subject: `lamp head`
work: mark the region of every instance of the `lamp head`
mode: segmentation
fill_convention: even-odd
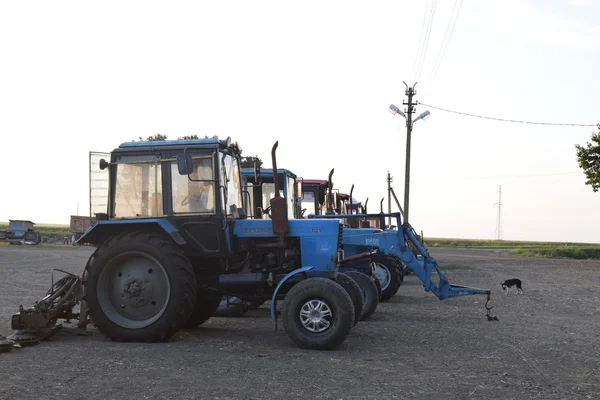
[[[427,109],[426,111],[419,115],[413,122],[413,123],[419,120],[424,120],[430,116],[431,115],[429,111]]]
[[[389,110],[393,115],[398,114],[406,118],[404,113],[396,106],[392,104],[391,106],[390,104]]]

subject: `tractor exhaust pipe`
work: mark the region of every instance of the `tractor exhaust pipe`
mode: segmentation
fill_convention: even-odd
[[[334,214],[333,206],[332,187],[332,176],[334,172],[334,168],[333,167],[329,174],[328,179],[328,199],[327,210],[326,215]]]
[[[354,184],[353,183],[350,191],[350,195],[349,203],[350,207],[349,214],[353,214],[353,208],[352,197],[354,186]]]
[[[286,207],[286,200],[280,196],[279,189],[279,178],[277,169],[276,150],[278,146],[278,141],[276,141],[271,151],[272,158],[274,183],[275,193],[274,198],[270,199],[272,227],[274,233],[279,236],[279,245],[284,246],[285,242],[284,238],[289,230],[289,222]]]

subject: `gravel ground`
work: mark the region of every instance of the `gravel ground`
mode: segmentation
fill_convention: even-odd
[[[598,319],[600,312],[600,262],[511,257],[500,251],[434,248],[429,251],[442,264],[456,264],[472,267],[468,270],[448,270],[446,274],[452,283],[492,289],[492,315],[498,316],[500,322],[486,321],[483,296],[464,297],[441,301],[425,291],[415,275],[408,276],[395,297],[379,306],[372,318],[357,325],[340,348],[334,351],[307,351],[296,348],[280,325],[276,333],[269,318],[267,304],[241,318],[213,318],[196,330],[182,331],[169,343],[151,344],[114,343],[92,328],[91,338],[59,334],[50,341],[0,354],[0,399],[7,399],[210,399],[404,399],[422,398],[426,399],[597,398],[600,391],[600,338]],[[60,268],[80,274],[91,252],[90,248],[4,247],[0,248],[0,334],[11,335],[10,317],[21,304],[28,308],[49,289],[51,268]],[[499,282],[512,277],[523,279],[524,295],[503,294]]]

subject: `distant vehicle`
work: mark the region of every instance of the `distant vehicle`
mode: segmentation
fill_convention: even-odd
[[[39,232],[35,231],[33,222],[26,220],[9,220],[9,227],[4,230],[5,238],[4,240],[8,241],[11,244],[21,244],[36,245],[41,242],[41,236]]]

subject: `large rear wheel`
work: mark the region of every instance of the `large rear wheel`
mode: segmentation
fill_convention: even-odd
[[[167,340],[183,327],[194,309],[196,301],[196,282],[192,266],[179,247],[162,235],[137,231],[122,233],[110,239],[97,249],[87,263],[83,278],[84,294],[91,318],[101,332],[116,341],[131,341],[154,342]]]

